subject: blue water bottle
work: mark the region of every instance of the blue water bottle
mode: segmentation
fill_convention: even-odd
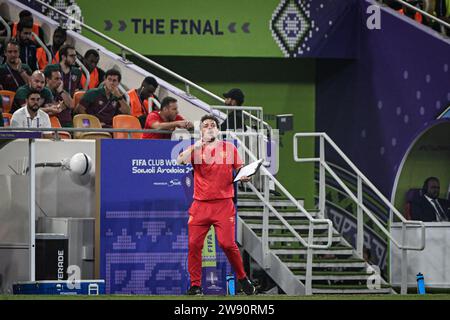
[[[227,295],[235,295],[235,280],[233,275],[228,275],[226,276],[227,288]]]
[[[417,277],[418,294],[425,294],[425,287],[424,278],[423,274],[419,272],[416,277]]]

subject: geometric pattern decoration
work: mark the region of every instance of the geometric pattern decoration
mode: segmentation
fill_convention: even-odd
[[[309,11],[304,3],[300,0],[282,0],[273,13],[270,23],[270,28],[274,39],[286,57],[294,57],[303,54],[304,42],[311,36],[312,27],[314,27],[314,22],[310,20]]]

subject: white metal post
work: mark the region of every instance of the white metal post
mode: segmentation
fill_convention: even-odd
[[[405,249],[407,237],[406,234],[406,224],[402,222],[402,242],[401,247],[402,245],[401,252],[402,250],[401,263],[401,294],[406,295],[407,293],[407,265],[408,267],[407,260],[407,250]]]
[[[29,211],[30,215],[29,228],[29,236],[30,234],[29,243],[29,275],[30,281],[35,281],[35,139],[29,139],[29,159],[28,163],[29,169]]]
[[[320,156],[319,177],[319,218],[324,218],[325,216],[325,202],[326,198],[325,189],[325,169],[324,167],[325,157],[324,138],[321,134],[320,139],[320,151],[319,158]]]
[[[308,295],[312,295],[312,270],[313,250],[311,247],[312,243],[313,245],[314,226],[312,222],[310,220],[309,227],[308,240],[308,244],[306,262],[306,268],[305,289],[305,294]]]
[[[357,210],[357,235],[356,244],[357,254],[362,257],[363,256],[364,234],[364,230],[363,211],[361,205],[363,203],[362,186],[362,180],[360,176],[358,174],[357,181],[357,195],[358,199]]]

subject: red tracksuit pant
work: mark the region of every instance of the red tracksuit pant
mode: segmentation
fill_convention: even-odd
[[[205,236],[213,224],[219,245],[226,255],[236,274],[238,279],[242,279],[246,277],[240,252],[235,241],[235,207],[232,198],[216,200],[204,201],[194,200],[189,210],[188,233],[188,269],[190,276],[191,286],[201,286],[202,270],[202,252]]]

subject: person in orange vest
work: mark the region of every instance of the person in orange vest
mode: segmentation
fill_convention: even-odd
[[[155,78],[148,76],[143,80],[141,85],[139,89],[131,89],[128,93],[130,100],[131,114],[139,119],[142,128],[144,128],[147,116],[151,112],[160,110],[160,103],[158,98],[154,94],[158,86],[158,82]]]
[[[51,64],[56,64],[60,62],[60,57],[59,50],[65,42],[67,38],[67,34],[66,30],[61,27],[59,27],[54,30],[52,41],[53,45],[47,45],[47,49],[48,48],[52,55],[52,59]],[[38,65],[40,70],[44,70],[47,65],[49,64],[48,59],[46,52],[43,47],[38,48],[36,53]]]
[[[99,62],[100,57],[98,51],[94,49],[90,49],[85,53],[83,62],[86,67],[90,73],[90,81],[87,89],[91,89],[96,88],[104,81],[105,76],[105,72],[97,66]],[[85,85],[87,80],[85,75],[83,72],[81,80],[81,86],[84,91]]]
[[[22,10],[19,14],[19,21],[17,22],[13,22],[11,25],[11,37],[16,37],[18,32],[17,27],[18,27],[18,23],[23,21],[27,21],[31,22],[32,26],[32,32],[39,36],[39,37],[43,42],[44,40],[44,32],[42,28],[39,24],[34,22],[34,19],[31,12],[27,10]],[[35,41],[33,36],[32,38],[34,42]]]

